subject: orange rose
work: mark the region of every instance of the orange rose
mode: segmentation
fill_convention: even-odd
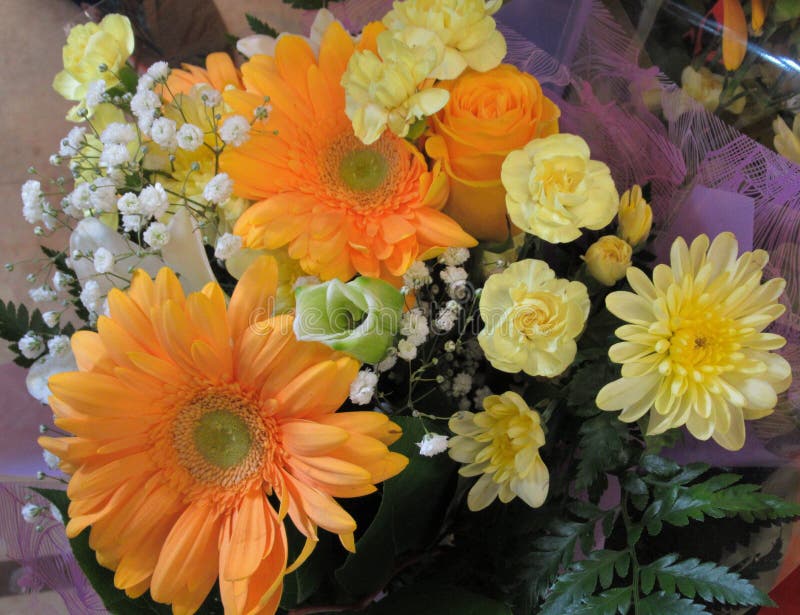
[[[536,78],[508,64],[502,64],[484,73],[468,70],[455,80],[439,82],[436,86],[450,91],[450,98],[446,106],[432,118],[431,127],[435,134],[425,143],[429,156],[442,162],[451,184],[449,197],[444,212],[459,222],[467,232],[482,240],[503,241],[508,235],[504,190],[500,178],[502,164],[508,152],[521,148],[533,139],[558,133],[559,108],[544,95]]]

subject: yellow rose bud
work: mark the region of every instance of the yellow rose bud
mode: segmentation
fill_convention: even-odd
[[[652,224],[652,210],[648,203],[643,198],[640,186],[634,185],[631,189],[625,192],[620,199],[620,205],[618,215],[618,235],[632,246],[635,247],[647,240],[649,236]]]
[[[63,52],[64,70],[57,74],[52,87],[67,100],[84,101],[90,83],[103,80],[107,89],[114,87],[119,81],[118,74],[134,50],[134,34],[128,17],[116,14],[108,14],[99,24],[89,23],[75,26],[70,31]]]
[[[440,82],[438,86],[450,91],[450,99],[443,109],[432,118],[431,127],[434,134],[426,143],[426,150],[430,156],[442,162],[450,181],[450,194],[444,212],[457,221],[475,238],[491,241],[502,241],[508,237],[508,224],[504,189],[500,178],[503,161],[510,151],[524,147],[531,140],[558,132],[559,108],[544,95],[539,81],[509,64],[503,64],[487,72],[467,71],[456,80]]]
[[[627,242],[613,235],[602,237],[592,244],[582,258],[586,264],[587,269],[590,275],[605,286],[612,286],[626,275],[626,271],[631,265],[632,248]]]
[[[589,145],[581,138],[570,134],[555,134],[548,137],[531,141],[523,149],[510,152],[502,164],[501,179],[506,191],[506,205],[511,221],[522,230],[552,243],[564,243],[573,241],[580,237],[582,227],[599,230],[611,223],[619,208],[619,197],[607,164],[590,159]]]

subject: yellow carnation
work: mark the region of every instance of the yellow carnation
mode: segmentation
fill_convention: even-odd
[[[618,235],[632,246],[635,247],[644,242],[648,239],[652,225],[652,210],[649,204],[643,199],[641,187],[635,184],[631,189],[625,192],[620,199],[620,203],[618,215]]]
[[[540,415],[529,407],[518,394],[510,391],[500,395],[487,396],[483,403],[484,411],[476,414],[469,412],[459,412],[450,419],[449,428],[457,435],[449,440],[449,455],[456,461],[465,464],[458,472],[464,477],[482,476],[469,491],[467,501],[469,510],[476,511],[487,508],[498,496],[501,502],[506,503],[518,496],[530,506],[535,508],[544,504],[549,488],[549,472],[538,451],[545,443],[545,435],[541,426]]]
[[[103,79],[108,89],[119,83],[118,74],[134,50],[134,34],[128,17],[116,14],[109,14],[99,24],[89,23],[75,26],[71,29],[63,50],[63,58],[64,70],[57,74],[52,87],[67,100],[82,101],[86,97],[88,84]],[[101,72],[101,66],[106,67]]]
[[[383,22],[390,30],[397,32],[416,27],[433,32],[444,45],[444,56],[429,76],[436,79],[455,79],[468,67],[483,73],[498,66],[505,56],[507,49],[504,37],[496,28],[496,22],[491,16],[502,7],[502,0],[406,0],[393,3],[393,9],[385,15]]]
[[[781,117],[777,117],[773,123],[773,129],[775,134],[774,141],[774,146],[777,152],[789,160],[800,165],[800,114],[796,114],[793,123],[791,130]]]
[[[583,257],[588,271],[591,276],[605,286],[612,286],[618,281],[625,277],[626,271],[631,265],[632,248],[627,242],[613,235],[608,235],[600,238],[590,246]]]
[[[711,438],[728,450],[741,450],[745,440],[745,420],[758,419],[771,413],[777,401],[777,395],[787,389],[791,381],[791,367],[785,359],[772,352],[785,344],[784,337],[763,331],[785,311],[778,301],[786,282],[778,278],[760,282],[769,255],[761,249],[738,256],[738,243],[732,233],[721,233],[710,245],[707,235],[697,237],[689,247],[681,237],[672,244],[670,266],[661,264],[654,269],[652,282],[639,268],[628,268],[627,278],[634,292],[613,292],[605,300],[609,311],[628,323],[617,329],[616,334],[623,341],[612,346],[608,354],[612,361],[623,364],[621,378],[606,385],[597,396],[597,405],[604,410],[621,410],[620,420],[632,423],[650,411],[648,435],[660,434],[669,429],[685,425],[693,436],[704,441]]]
[[[437,113],[447,102],[449,94],[445,89],[435,88],[417,89],[441,60],[443,52],[442,44],[433,33],[416,28],[407,30],[397,37],[387,30],[376,37],[379,56],[369,50],[353,53],[341,81],[346,97],[346,114],[353,124],[355,134],[364,144],[371,144],[378,140],[387,127],[396,135],[404,138],[415,120]]]
[[[506,191],[506,206],[512,222],[521,229],[552,243],[570,242],[581,236],[581,227],[597,230],[609,225],[618,211],[619,197],[608,167],[602,162],[591,160],[589,147],[583,139],[575,135],[561,133],[530,141],[523,149],[510,152],[504,161],[501,172],[501,179]]]
[[[522,371],[532,376],[554,377],[562,373],[573,361],[576,353],[576,338],[582,331],[589,313],[590,305],[587,289],[582,283],[556,278],[554,273],[543,260],[528,259],[511,264],[504,272],[493,275],[487,280],[480,298],[480,315],[486,327],[477,335],[479,343],[489,361],[496,369],[511,373]]]

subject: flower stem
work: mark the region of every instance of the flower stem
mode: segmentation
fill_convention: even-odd
[[[634,534],[634,527],[628,512],[628,498],[627,493],[623,491],[623,495],[621,505],[621,511],[626,531],[628,549],[631,560],[632,590],[633,602],[633,615],[639,615],[640,611],[640,597],[639,586],[640,568],[636,552],[636,543],[639,539],[633,540],[631,538]]]

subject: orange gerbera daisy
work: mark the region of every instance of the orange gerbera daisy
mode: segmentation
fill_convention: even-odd
[[[246,91],[225,91],[225,100],[235,112],[249,118],[268,95],[272,108],[268,119],[256,123],[248,142],[237,148],[226,148],[221,157],[221,167],[233,180],[238,195],[259,202],[247,209],[233,230],[244,238],[245,248],[272,249],[287,245],[290,257],[298,260],[305,271],[325,279],[351,279],[356,273],[396,281],[416,259],[433,254],[434,248],[474,246],[476,242],[454,221],[439,211],[447,197],[447,178],[436,165],[431,172],[422,154],[411,144],[387,131],[376,143],[366,146],[355,137],[351,123],[345,114],[345,94],[340,82],[349,59],[357,46],[339,23],[333,22],[324,33],[317,58],[306,40],[297,36],[284,36],[276,43],[275,56],[255,56],[241,68]],[[358,48],[373,45],[379,23],[367,27]]]
[[[205,69],[189,64],[182,64],[183,69],[172,69],[167,80],[167,86],[161,94],[167,101],[181,93],[188,94],[194,85],[201,84],[207,84],[221,92],[228,86],[232,86],[238,89],[242,89],[241,75],[228,53],[218,52],[207,55]]]
[[[111,317],[99,317],[98,332],[77,332],[71,341],[80,371],[59,374],[50,380],[56,424],[75,436],[62,438],[41,437],[40,445],[62,458],[62,469],[72,474],[67,492],[71,500],[67,533],[72,538],[91,525],[90,543],[102,565],[115,570],[114,584],[134,598],[149,589],[154,600],[172,604],[174,613],[194,613],[218,579],[226,614],[275,613],[286,573],[299,563],[287,568],[287,542],[283,519],[286,513],[308,540],[299,562],[314,549],[318,526],[339,535],[346,548],[354,550],[353,533],[356,523],[332,497],[355,497],[375,491],[374,484],[398,473],[408,461],[386,447],[398,438],[401,430],[378,412],[337,412],[359,367],[358,361],[318,343],[299,342],[293,335],[291,315],[252,320],[272,302],[277,282],[277,266],[271,257],[261,257],[241,278],[226,310],[224,294],[215,282],[185,298],[175,274],[163,268],[154,282],[142,270],[135,273],[128,293],[113,289],[108,297]],[[277,512],[267,497],[275,495],[281,504]]]

